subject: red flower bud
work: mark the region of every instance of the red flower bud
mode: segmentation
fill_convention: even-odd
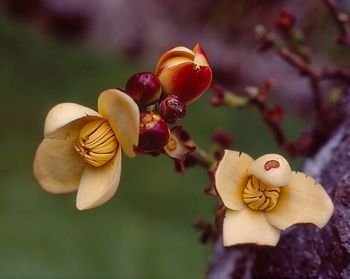
[[[194,101],[202,95],[207,90],[211,83],[212,77],[212,72],[208,62],[208,60],[202,48],[197,44],[193,51],[184,47],[174,47],[162,55],[158,62],[156,70],[157,75],[159,78],[163,89],[163,93],[165,96],[171,94],[177,95],[182,101],[188,104]]]
[[[132,97],[138,105],[148,105],[154,102],[159,99],[161,92],[161,87],[160,82],[157,76],[152,73],[148,72],[141,72],[135,74],[128,79],[125,89],[128,95]]]
[[[150,112],[145,113],[141,113],[140,120],[140,124],[139,143],[138,147],[141,151],[150,152],[154,152],[161,151],[167,143],[169,139],[169,130],[166,122],[162,119],[160,115]]]
[[[161,102],[160,107],[160,113],[164,120],[169,123],[172,124],[181,119],[185,116],[186,112],[186,104],[182,101],[180,100],[178,96],[174,95],[169,95]]]
[[[276,29],[277,29],[282,32],[286,32],[288,31],[294,26],[295,22],[295,16],[291,11],[287,10],[282,10],[284,11],[280,12],[279,16],[273,19],[273,23]]]
[[[224,149],[227,149],[232,145],[233,141],[232,137],[229,134],[222,130],[219,130],[215,131],[212,137],[212,140],[217,144]]]

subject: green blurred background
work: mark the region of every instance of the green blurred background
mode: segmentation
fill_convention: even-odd
[[[192,219],[198,216],[213,222],[215,204],[213,199],[203,194],[203,190],[209,183],[206,175],[201,168],[190,169],[183,175],[175,174],[172,162],[164,156],[156,157],[140,157],[131,160],[123,157],[123,168],[120,187],[115,197],[102,207],[80,213],[75,207],[75,193],[59,196],[51,195],[41,190],[32,175],[32,162],[35,150],[42,138],[44,119],[50,108],[59,102],[75,102],[95,109],[98,94],[104,89],[124,85],[128,77],[135,72],[154,69],[147,66],[129,61],[121,57],[98,54],[79,45],[67,44],[31,31],[23,25],[2,17],[0,23],[1,47],[0,51],[1,125],[0,258],[0,278],[204,278],[211,247],[199,244],[198,234],[192,227]],[[256,156],[270,152],[279,152],[269,131],[264,125],[256,111],[249,109],[237,111],[226,108],[216,109],[209,106],[206,95],[190,107],[184,123],[196,142],[206,150],[211,146],[210,138],[214,129],[223,128],[234,136],[235,142],[234,148]],[[289,136],[295,137],[302,126],[301,121],[288,116],[285,125]],[[293,163],[294,168],[300,167],[300,161]]]

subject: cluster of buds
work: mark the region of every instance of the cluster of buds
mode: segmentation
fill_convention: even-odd
[[[197,44],[193,50],[181,46],[170,49],[161,56],[156,66],[155,73],[149,72],[142,72],[132,75],[128,80],[125,87],[125,91],[137,104],[140,110],[140,126],[139,143],[137,149],[138,153],[156,155],[164,152],[170,157],[175,160],[183,160],[185,154],[193,152],[194,148],[183,141],[179,135],[182,127],[177,125],[181,119],[185,116],[187,107],[191,103],[200,97],[210,86],[212,79],[212,72],[205,54],[202,48]]]

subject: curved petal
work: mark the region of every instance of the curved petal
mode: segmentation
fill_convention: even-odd
[[[314,179],[300,172],[292,172],[291,178],[288,186],[281,188],[281,192],[279,200],[275,208],[269,212],[266,213],[267,218],[271,224],[283,230],[292,225],[298,223],[312,223],[321,228],[327,224],[333,213],[334,207],[331,199],[321,185],[316,183]]]
[[[52,108],[49,112],[47,116],[45,121],[44,132],[44,137],[49,138],[61,139],[65,139],[68,137],[72,137],[89,121],[102,117],[99,113],[89,108],[82,106],[78,104],[70,103],[61,103]]]
[[[157,76],[163,67],[164,69],[164,63],[168,60],[174,57],[189,58],[192,62],[195,56],[195,55],[193,51],[185,47],[181,46],[177,46],[172,48],[163,54],[157,62],[156,71]]]
[[[237,244],[254,243],[254,244],[276,246],[280,237],[280,230],[271,225],[267,220],[265,215],[263,212],[251,210],[247,208],[239,211],[233,211],[228,209],[225,216],[223,226],[223,236],[224,246],[229,246]]]
[[[85,163],[74,149],[74,141],[69,139],[65,140],[49,139],[44,139],[38,147],[34,158],[33,169],[34,175],[43,189],[48,192],[58,194],[71,192],[77,190]]]
[[[210,67],[206,66],[199,66],[191,62],[184,62],[169,68],[165,68],[159,73],[158,77],[161,83],[163,91],[162,94],[165,95],[173,94],[177,96],[184,102],[187,104],[189,104],[193,102],[201,96],[209,87],[211,83],[212,79],[212,71]]]
[[[121,149],[119,146],[117,153],[111,161],[104,165],[99,167],[95,167],[87,164],[83,172],[80,183],[77,196],[76,205],[79,210],[84,210],[96,207],[102,205],[113,197],[119,185],[121,170]]]
[[[224,156],[220,162],[215,175],[215,180],[216,188],[225,206],[233,210],[240,210],[245,206],[243,202],[243,189],[246,184],[249,177],[247,175],[247,170],[253,160],[250,156],[244,153],[240,153],[236,151],[225,150]]]
[[[256,159],[250,166],[247,172],[252,175],[256,177],[264,183],[270,186],[276,187],[280,187],[288,185],[290,178],[292,172],[288,162],[285,158],[278,154],[266,154]]]
[[[123,150],[127,156],[131,157],[135,157],[134,146],[138,146],[140,113],[137,104],[133,100],[133,99],[123,92],[119,90],[115,89],[110,89],[102,92],[98,99],[98,109],[101,114],[108,120]]]

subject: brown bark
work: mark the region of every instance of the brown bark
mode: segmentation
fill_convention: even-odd
[[[333,200],[335,207],[334,214],[329,223],[321,230],[310,224],[305,224],[293,226],[282,233],[280,241],[276,247],[246,245],[224,248],[222,244],[222,239],[218,239],[214,245],[214,249],[210,259],[208,274],[208,279],[251,278],[350,278],[350,96],[346,93],[341,109],[345,119],[328,141],[318,152],[314,157],[307,160],[304,167],[304,172],[316,178],[325,188]]]

